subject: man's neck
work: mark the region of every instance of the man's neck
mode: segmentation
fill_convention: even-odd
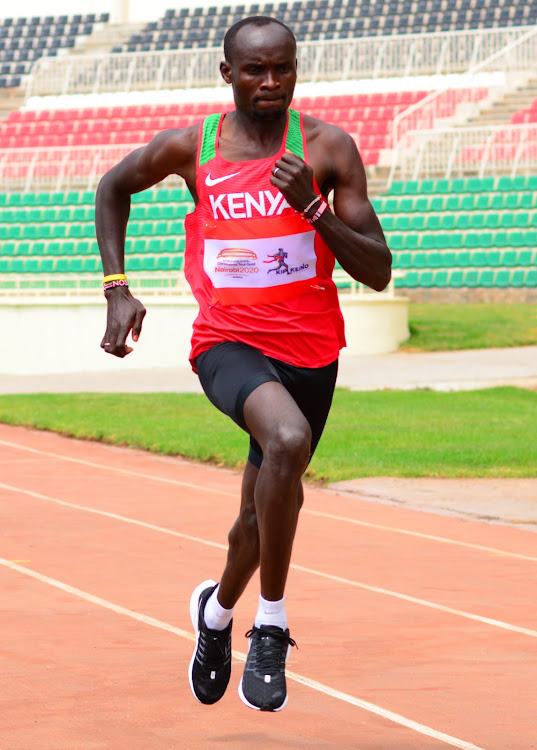
[[[238,161],[264,158],[274,155],[279,151],[287,124],[287,112],[277,119],[254,119],[236,110],[225,116],[220,133],[219,150],[223,158],[230,161]]]

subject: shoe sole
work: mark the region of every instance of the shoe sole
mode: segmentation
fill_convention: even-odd
[[[198,702],[204,704],[200,701],[195,692],[192,679],[192,672],[199,641],[199,598],[202,592],[207,588],[216,586],[216,582],[210,579],[200,584],[194,591],[191,596],[190,603],[190,615],[193,627],[196,634],[196,642],[193,654],[189,666],[188,675],[190,688],[194,696]]]
[[[268,712],[277,712],[282,710],[287,704],[288,700],[288,696],[287,692],[283,702],[280,707],[274,708],[263,708],[254,705],[250,703],[244,694],[243,689],[243,679],[242,677],[238,687],[238,693],[241,700],[245,705],[252,709],[257,710]],[[291,646],[288,646],[288,648],[285,661],[287,662],[291,651]]]

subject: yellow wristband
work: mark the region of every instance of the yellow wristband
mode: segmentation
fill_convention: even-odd
[[[103,284],[109,282],[119,280],[127,280],[127,276],[124,274],[113,274],[107,276],[103,278]]]

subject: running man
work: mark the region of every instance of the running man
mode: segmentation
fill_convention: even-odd
[[[185,273],[200,308],[194,324],[190,360],[209,399],[250,435],[250,449],[243,477],[239,515],[230,532],[227,561],[219,579],[201,582],[192,595],[190,610],[198,641],[188,670],[191,690],[200,703],[213,704],[223,696],[230,678],[233,609],[258,567],[260,578],[259,606],[250,631],[248,656],[239,688],[240,699],[251,708],[278,712],[286,703],[285,660],[293,641],[289,634],[284,594],[299,511],[303,501],[302,476],[319,441],[330,409],[336,380],[339,351],[345,345],[343,321],[332,276],[335,260],[355,279],[379,291],[385,288],[391,277],[391,256],[377,217],[368,198],[365,171],[353,139],[341,129],[290,109],[297,76],[296,41],[290,29],[276,19],[258,16],[243,19],[227,30],[220,73],[233,90],[235,107],[231,113],[210,115],[200,125],[158,133],[148,145],[134,151],[102,177],[96,196],[96,229],[105,274],[104,287],[108,305],[106,333],[100,346],[107,352],[121,358],[133,350],[126,342],[130,332],[135,343],[139,338],[146,309],[129,291],[124,262],[124,243],[132,194],[147,189],[173,173],[184,177],[197,207],[186,219]],[[287,256],[288,274],[269,274],[263,259],[273,250],[275,237]],[[333,213],[326,197],[333,191]]]
[[[268,274],[272,271],[278,272],[282,272],[282,268],[289,275],[289,267],[285,260],[288,254],[284,252],[283,248],[279,248],[277,253],[269,256],[272,260],[266,261],[268,260],[263,261],[266,263],[273,263],[274,261],[278,262],[278,266],[274,268],[268,269]]]

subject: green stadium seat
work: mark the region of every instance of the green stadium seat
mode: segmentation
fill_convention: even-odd
[[[157,254],[161,252],[161,246],[162,240],[158,237],[152,238],[147,241],[147,252],[154,254]]]
[[[171,270],[182,271],[184,267],[184,255],[177,253],[171,257],[171,264],[170,266]]]
[[[25,263],[27,259],[22,257],[13,257],[9,259],[8,272],[20,274],[25,272]]]
[[[517,264],[517,259],[518,253],[514,250],[505,250],[502,254],[502,266],[507,266],[512,267]]]
[[[6,257],[1,257],[0,255],[0,274],[3,274],[8,273],[9,270],[10,258]]]
[[[525,276],[524,285],[528,287],[537,287],[537,268],[532,268],[527,271]]]
[[[475,288],[478,284],[479,272],[475,269],[471,269],[464,272],[462,285],[466,287]]]
[[[490,266],[496,267],[501,265],[501,252],[497,250],[489,250],[487,253],[487,260],[486,264]]]
[[[485,221],[485,215],[479,212],[475,212],[470,215],[469,222],[469,229],[480,229],[484,227]]]
[[[152,255],[146,255],[141,258],[140,267],[141,271],[147,272],[155,270],[156,262],[156,257]]]
[[[448,271],[444,270],[440,270],[435,272],[433,279],[433,286],[442,288],[448,286]]]
[[[461,196],[454,194],[456,195],[448,195],[445,201],[445,211],[455,212],[459,211],[461,202]]]
[[[54,269],[56,273],[64,274],[69,272],[70,268],[69,267],[69,259],[66,257],[59,257],[56,261]]]
[[[531,250],[520,250],[517,254],[517,260],[516,265],[521,266],[529,266],[534,263],[534,259],[535,251]]]
[[[403,243],[404,235],[400,234],[390,234],[387,238],[387,242],[390,249],[396,251],[402,249]],[[175,248],[175,240],[174,242],[174,250]],[[163,241],[166,242],[166,240]]]
[[[463,240],[463,248],[468,249],[473,249],[481,247],[481,233],[473,231],[469,231],[464,235]]]
[[[471,194],[461,196],[460,209],[463,211],[473,211],[475,207],[475,195]]]
[[[15,206],[19,206],[23,205],[22,202],[22,198],[21,194],[17,193],[11,193],[10,195],[9,193],[7,200],[6,205],[11,207]]]
[[[455,178],[451,180],[450,187],[450,192],[454,193],[463,194],[466,190],[466,182],[465,178]]]
[[[437,251],[429,251],[427,254],[427,266],[434,269],[441,268],[444,266],[445,259],[444,258],[445,253]]]
[[[413,254],[410,252],[400,252],[396,254],[397,260],[397,268],[404,269],[408,269],[412,267],[412,260]]]
[[[140,270],[141,266],[141,256],[133,256],[128,258],[127,265],[127,272],[135,272]]]
[[[431,250],[436,248],[436,234],[427,232],[421,235],[420,249],[425,250]]]
[[[427,268],[428,264],[427,262],[428,258],[428,253],[418,251],[413,254],[412,259],[412,267],[420,269]]]
[[[491,200],[491,196],[487,194],[481,194],[477,196],[475,206],[476,210],[486,211],[490,208]]]
[[[480,250],[471,253],[470,258],[470,266],[481,267],[487,265],[487,252]]]
[[[155,270],[160,271],[165,271],[170,270],[171,266],[171,256],[167,255],[159,255],[156,261]]]
[[[421,235],[414,232],[408,232],[403,235],[403,249],[408,250],[416,250],[420,245]]]
[[[462,250],[457,253],[456,259],[457,265],[464,267],[467,267],[471,265],[471,253],[465,250]]]
[[[77,254],[82,255],[86,255],[90,253],[90,243],[86,240],[82,240],[76,242],[75,246]],[[65,246],[70,243],[64,243]]]
[[[413,231],[420,231],[424,229],[425,225],[425,217],[421,214],[416,214],[410,217],[410,229]]]
[[[56,259],[49,257],[44,257],[39,259],[39,263],[38,270],[40,273],[52,273],[54,270],[54,266]]]
[[[450,250],[445,250],[438,254],[441,256],[441,263],[442,267],[447,268],[453,268],[457,263],[456,259],[457,255],[454,251]]]
[[[520,287],[524,286],[525,274],[525,269],[515,269],[511,276],[510,282],[510,286],[515,287]]]
[[[495,211],[499,211],[503,210],[504,202],[504,193],[496,193],[491,196],[490,201],[489,209]]]
[[[509,286],[511,273],[509,269],[499,269],[495,271],[494,282],[494,286],[503,288]]]
[[[512,211],[518,209],[519,197],[519,193],[507,193],[504,195],[503,208],[506,210],[510,210]]]
[[[17,246],[16,247],[15,242],[11,241],[3,243],[2,247],[0,251],[2,255],[7,256],[12,256],[16,254],[15,250]]]
[[[418,277],[418,286],[424,288],[430,288],[433,284],[433,272],[429,270],[425,270],[420,273]]]
[[[403,287],[415,288],[418,284],[418,271],[409,271],[405,276],[399,279],[395,279],[395,286],[398,287],[400,286]]]
[[[445,208],[445,204],[447,199],[441,196],[435,196],[430,199],[429,210],[435,212],[442,212]]]
[[[45,255],[46,251],[46,243],[42,241],[39,241],[31,243],[31,254],[34,256],[41,256]]]
[[[467,213],[460,213],[455,216],[455,225],[457,230],[465,230],[469,228],[470,224],[470,215]]]
[[[494,286],[494,274],[495,272],[491,269],[482,269],[479,273],[479,277],[478,286],[482,287],[486,287],[488,288]]]
[[[455,214],[446,213],[440,217],[440,229],[443,231],[449,231],[455,228],[456,216]]]
[[[525,211],[518,210],[514,217],[514,226],[518,228],[526,228],[530,226],[530,222],[531,218],[529,212]]]
[[[400,198],[398,202],[397,211],[399,213],[409,213],[413,211],[414,198],[405,196]]]
[[[394,181],[389,187],[389,193],[394,196],[397,195],[401,195],[403,191],[403,183],[400,181]]]
[[[507,231],[496,231],[494,234],[494,246],[501,248],[509,246],[508,235]]]
[[[537,175],[532,175],[527,178],[526,187],[526,189],[535,193],[537,192]]]
[[[493,212],[487,214],[485,221],[485,227],[489,229],[495,229],[499,227],[500,223],[500,214]]]
[[[415,199],[413,203],[413,211],[415,212],[424,213],[428,212],[429,208],[429,199],[423,196]]]
[[[3,207],[7,205],[8,196],[4,193],[0,193],[0,207]]]
[[[537,193],[526,192],[519,194],[519,208],[524,209],[532,209],[536,207],[537,203]]]
[[[426,179],[421,181],[420,188],[421,193],[429,195],[435,192],[435,181],[430,179]]]
[[[86,256],[81,259],[81,273],[102,273],[102,265],[100,257],[92,256]]]
[[[453,269],[449,275],[448,283],[450,287],[455,287],[457,288],[462,286],[463,282],[463,271],[459,269]]]

